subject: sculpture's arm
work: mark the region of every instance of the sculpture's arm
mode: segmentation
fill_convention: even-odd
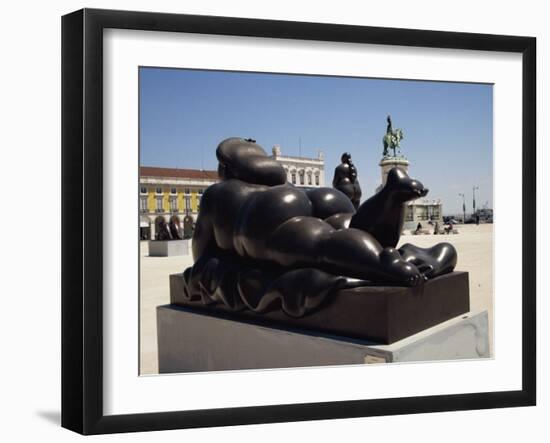
[[[214,213],[213,203],[215,191],[212,186],[206,189],[201,199],[201,206],[196,223],[192,241],[193,258],[196,261],[202,256],[210,251],[215,250],[217,247],[215,239],[213,223],[214,217]]]
[[[332,181],[332,186],[336,188],[340,183],[342,179],[346,177],[346,172],[343,166],[339,164],[339,166],[335,168],[333,182]]]

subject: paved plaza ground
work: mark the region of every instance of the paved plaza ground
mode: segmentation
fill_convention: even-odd
[[[492,349],[493,313],[493,225],[489,224],[480,225],[457,225],[458,235],[403,235],[399,244],[412,243],[422,247],[426,247],[442,241],[447,241],[453,244],[458,252],[459,261],[456,270],[469,271],[471,310],[489,310],[489,337]],[[191,255],[176,257],[148,257],[148,242],[141,242],[141,266],[140,341],[141,349],[140,362],[141,374],[158,374],[156,331],[156,306],[169,303],[169,274],[181,272],[192,263]]]

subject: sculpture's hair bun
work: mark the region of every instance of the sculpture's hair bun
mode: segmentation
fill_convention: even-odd
[[[280,185],[286,183],[287,179],[285,171],[281,164],[267,155],[263,148],[252,140],[234,137],[223,141],[217,146],[216,154],[219,164],[218,172],[222,180],[234,178],[250,183],[271,186]]]

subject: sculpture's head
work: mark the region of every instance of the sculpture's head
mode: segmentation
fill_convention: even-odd
[[[227,180],[233,178],[241,180],[248,183],[272,186],[284,184],[287,180],[286,174],[282,165],[266,153],[260,145],[256,144],[255,140],[233,137],[223,141],[217,146],[216,155],[219,163],[218,168],[218,174],[221,180]]]
[[[388,173],[386,184],[384,188],[391,192],[392,196],[399,201],[405,202],[413,200],[427,195],[429,191],[420,181],[410,178],[406,172],[402,169],[394,166]]]
[[[342,163],[349,163],[351,160],[351,154],[347,152],[346,152],[342,154],[341,159]]]

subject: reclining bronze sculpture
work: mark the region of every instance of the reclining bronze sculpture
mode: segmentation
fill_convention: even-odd
[[[406,244],[400,250],[395,249],[402,229],[405,202],[426,195],[428,191],[420,182],[409,178],[405,172],[396,168],[390,171],[386,185],[380,192],[363,203],[356,211],[349,198],[340,191],[330,188],[302,189],[287,183],[285,172],[281,164],[269,157],[261,147],[251,139],[229,138],[220,143],[216,151],[220,181],[205,190],[193,237],[194,265],[184,271],[184,299],[204,305],[222,304],[229,310],[250,310],[260,313],[278,306],[289,316],[300,317],[316,309],[328,298],[341,289],[367,285],[420,286],[427,280],[453,271],[456,264],[456,251],[452,245],[444,242],[427,250]]]

